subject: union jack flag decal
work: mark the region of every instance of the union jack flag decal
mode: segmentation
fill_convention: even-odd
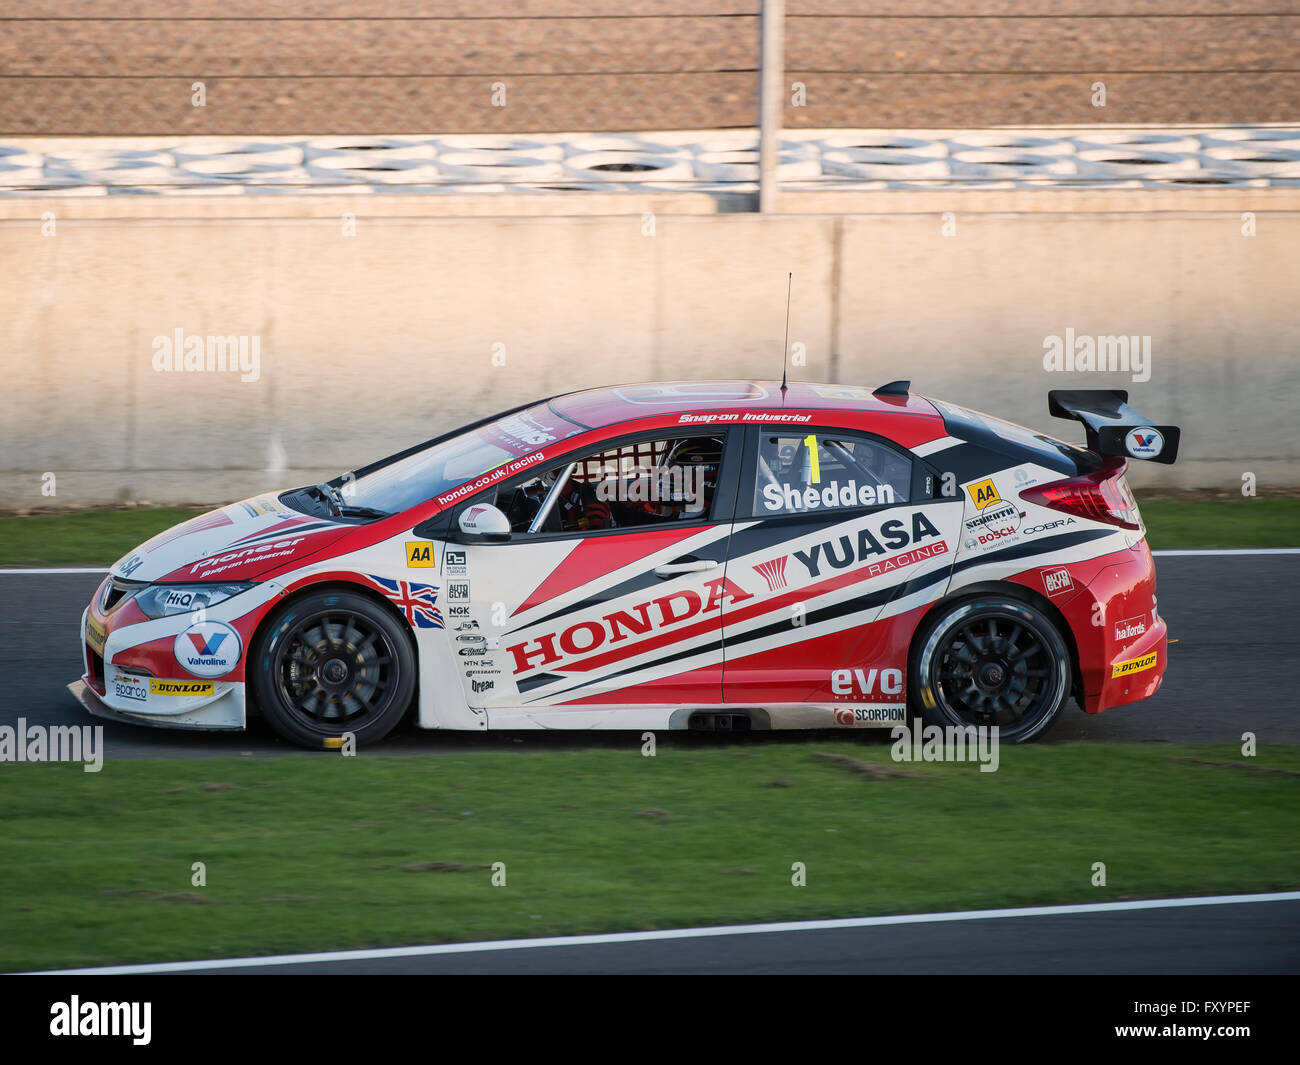
[[[392,580],[372,575],[366,575],[404,614],[409,623],[418,628],[445,628],[441,611],[435,606],[439,587],[403,580]]]

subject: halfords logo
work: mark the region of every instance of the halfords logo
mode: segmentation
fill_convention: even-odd
[[[676,626],[694,618],[706,616],[720,610],[724,602],[739,602],[754,597],[730,579],[719,578],[706,582],[704,596],[688,588],[657,598],[627,610],[616,611],[597,620],[579,622],[558,633],[552,633],[506,648],[514,657],[516,674],[558,663],[568,656],[586,655],[608,644],[618,644],[634,636],[644,635],[652,630]]]
[[[807,569],[810,578],[821,577],[823,565],[836,569],[844,569],[878,555],[883,555],[921,541],[939,537],[939,531],[919,510],[910,516],[911,524],[910,533],[903,520],[897,519],[886,521],[873,533],[871,529],[864,527],[858,531],[856,538],[846,534],[834,540],[815,545],[807,551],[795,551],[791,555]],[[879,564],[874,576],[900,565],[910,564],[892,559]],[[933,553],[946,552],[947,543],[940,543]]]
[[[1120,642],[1145,634],[1148,629],[1144,617],[1139,616],[1115,623],[1114,637],[1115,641]]]

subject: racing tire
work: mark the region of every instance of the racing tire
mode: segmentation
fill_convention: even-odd
[[[918,709],[927,724],[941,726],[998,726],[1000,742],[1025,743],[1043,734],[1059,716],[1070,697],[1072,673],[1070,651],[1056,624],[1042,610],[1022,600],[994,594],[958,600],[935,614],[918,635],[911,658],[909,684],[914,709]]]
[[[416,661],[411,639],[397,618],[366,595],[333,589],[303,595],[276,609],[259,632],[249,658],[249,688],[268,723],[283,738],[298,745],[316,749],[338,749],[349,732],[359,747],[385,737],[403,718],[411,702],[416,680]]]

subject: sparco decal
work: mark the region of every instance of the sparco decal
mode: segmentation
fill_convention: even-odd
[[[903,548],[923,540],[940,537],[939,531],[920,511],[910,514],[910,534],[903,519],[886,520],[878,529],[879,538],[868,528],[859,529],[856,539],[848,533],[834,540],[815,545],[807,551],[795,551],[791,555],[806,568],[811,579],[821,576],[823,565],[833,569],[845,569],[859,562]]]
[[[617,644],[631,637],[674,626],[719,611],[726,602],[736,603],[754,597],[729,578],[719,578],[706,582],[704,596],[688,588],[641,603],[632,608],[613,612],[597,620],[580,621],[558,632],[552,632],[506,648],[514,657],[516,674],[544,667],[552,667],[566,659],[588,654],[608,644]]]

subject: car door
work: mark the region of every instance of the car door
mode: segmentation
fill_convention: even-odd
[[[466,501],[451,515],[450,530],[458,529],[459,514],[487,502],[507,515],[512,531],[507,543],[459,543],[450,531],[442,562],[448,630],[470,706],[486,708],[494,724],[537,722],[585,708],[722,702],[721,615],[736,593],[724,577],[740,456],[726,429],[703,432],[663,431],[616,439],[558,459],[558,465],[514,479]]]
[[[900,704],[905,700],[906,640],[901,634],[946,587],[958,541],[962,510],[959,499],[934,498],[935,479],[909,451],[879,436],[828,426],[758,426],[748,429],[727,573],[734,585],[754,592],[754,597],[724,611],[725,702],[745,705],[854,703]]]

